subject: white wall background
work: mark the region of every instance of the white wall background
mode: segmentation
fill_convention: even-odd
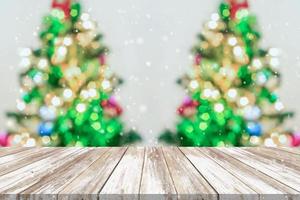
[[[126,81],[118,94],[121,103],[125,109],[124,118],[128,127],[135,127],[143,134],[146,145],[156,145],[156,136],[165,128],[174,126],[177,118],[175,112],[177,107],[181,102],[184,96],[184,90],[175,83],[176,79],[188,70],[191,66],[190,51],[191,46],[195,44],[197,33],[201,31],[202,23],[209,19],[211,12],[216,12],[219,0],[191,0],[187,1],[177,0],[112,0],[108,1],[98,0],[82,0],[85,11],[89,11],[94,19],[99,22],[99,30],[105,34],[104,42],[110,47],[111,51],[109,62],[115,72]],[[289,121],[288,126],[300,131],[300,88],[300,4],[300,0],[262,0],[258,1],[252,0],[250,2],[253,11],[258,17],[263,35],[262,46],[267,47],[279,47],[283,52],[281,59],[282,66],[283,82],[280,92],[281,99],[289,110],[295,110],[298,114],[294,119]],[[38,43],[37,36],[39,26],[41,22],[41,17],[49,11],[50,0],[2,0],[0,7],[0,22],[1,26],[0,39],[0,131],[5,129],[5,111],[15,108],[15,101],[18,96],[18,66],[19,58],[17,52],[20,47],[37,47]]]

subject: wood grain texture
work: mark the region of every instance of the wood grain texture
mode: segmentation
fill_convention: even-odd
[[[281,165],[286,165],[298,171],[300,171],[300,164],[299,166],[300,160],[300,156],[290,156],[292,155],[288,152],[277,150],[273,150],[266,148],[254,148],[256,149],[250,148],[244,149],[254,154],[273,161]]]
[[[100,193],[100,199],[138,199],[139,195],[139,191],[142,174],[145,154],[145,149],[141,147],[129,147],[119,163],[110,177],[104,186]]]
[[[104,149],[99,149],[89,148],[89,149],[75,158],[69,162],[65,162],[65,164],[58,168],[52,171],[52,173],[47,175],[43,177],[36,183],[22,192],[21,193],[22,196],[25,197],[28,195],[31,199],[32,193],[34,198],[39,198],[45,194],[58,194],[63,188],[74,180],[78,176],[82,173],[96,161],[106,150]]]
[[[239,179],[245,184],[260,195],[260,199],[273,199],[273,197],[279,197],[283,199],[286,197],[290,199],[294,199],[297,196],[298,192],[267,175],[247,165],[228,155],[221,152],[219,148],[200,148],[202,149],[197,149],[208,156],[216,162],[230,173]]]
[[[39,149],[41,148],[37,148],[30,151],[27,150],[23,151],[13,154],[8,154],[7,156],[3,156],[0,160],[0,176],[1,176],[9,172],[14,171],[22,167],[30,164],[37,161],[50,156],[60,151],[59,149],[49,148],[45,148]]]
[[[54,156],[46,157],[46,158],[27,165],[16,170],[8,173],[0,177],[0,193],[11,193],[15,194],[21,192],[27,188],[35,184],[39,179],[52,173],[52,170],[58,168],[69,160],[73,160],[75,156],[80,155],[79,149],[65,149],[62,150]],[[87,150],[84,151],[87,152]]]
[[[161,147],[129,147],[111,148],[0,148],[0,199],[9,200],[19,199],[23,200],[39,200],[58,199],[62,200],[117,199],[140,199],[144,200],[151,199],[195,199],[199,200],[220,199],[235,199],[300,200],[300,149],[282,148],[205,148]]]
[[[216,191],[219,195],[219,199],[226,199],[227,194],[231,194],[236,199],[251,199],[255,200],[259,199],[259,195],[240,180],[227,171],[216,162],[204,153],[203,154],[201,149],[191,148],[180,148],[181,150],[202,175],[211,185]]]
[[[25,152],[23,151],[31,150],[31,148],[19,148],[11,147],[13,148],[4,147],[2,148],[1,146],[0,150],[1,148],[0,153],[0,158],[4,156],[9,156],[7,155],[14,154],[20,152]]]
[[[178,198],[183,199],[188,199],[192,197],[192,199],[217,199],[217,194],[215,190],[211,186],[209,183],[197,170],[184,155],[177,147],[169,147],[167,148],[163,148],[163,152],[171,174],[171,176],[174,182],[174,185],[178,194]],[[188,195],[190,194],[194,194],[194,196]]]
[[[144,165],[141,183],[140,190],[140,199],[153,199],[155,193],[155,199],[176,199],[177,193],[175,188],[173,184],[173,181],[170,175],[168,167],[166,162],[161,148],[150,147],[146,148],[145,155]]]
[[[127,148],[112,148],[106,150],[101,156],[99,153],[99,159],[96,161],[88,168],[81,174],[78,176],[69,184],[62,190],[59,193],[59,199],[69,199],[70,194],[73,198],[80,199],[98,199],[98,194],[112,173],[117,164],[120,160],[124,154]]]
[[[300,156],[300,148],[293,148],[283,147],[279,148],[271,147],[270,149],[276,150],[280,150],[284,151],[289,152],[292,154],[294,155],[292,156],[298,156],[296,155]]]
[[[281,182],[299,192],[300,186],[300,177],[299,172],[292,168],[285,166],[287,165],[282,165],[274,161],[274,159],[267,159],[249,152],[244,149],[240,148],[222,148],[221,151],[248,165],[265,174]]]

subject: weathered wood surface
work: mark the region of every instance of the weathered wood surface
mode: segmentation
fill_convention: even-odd
[[[0,148],[0,200],[5,199],[105,199],[126,199],[130,200],[139,199],[249,199],[268,199],[272,200],[281,199],[300,199],[300,149],[284,148],[205,148],[161,147],[129,147],[115,148]]]

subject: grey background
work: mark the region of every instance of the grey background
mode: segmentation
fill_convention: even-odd
[[[190,69],[191,63],[190,48],[196,41],[196,34],[201,31],[202,25],[208,19],[212,13],[217,11],[219,0],[164,0],[160,1],[146,0],[82,0],[84,10],[90,12],[92,18],[99,22],[99,30],[105,34],[104,42],[110,47],[111,51],[108,61],[114,71],[126,81],[116,94],[125,111],[123,118],[128,128],[134,127],[142,133],[145,145],[156,145],[156,135],[165,128],[174,126],[177,119],[175,112],[185,95],[184,89],[175,84],[176,79]],[[283,75],[283,82],[279,92],[281,98],[287,109],[294,110],[299,114],[286,125],[299,131],[300,109],[299,105],[300,87],[300,0],[250,0],[252,10],[258,17],[263,35],[262,46],[267,47],[278,47],[282,50],[281,61],[281,71]],[[0,43],[0,130],[5,130],[6,121],[4,112],[10,109],[14,109],[16,99],[19,95],[18,74],[20,70],[18,66],[19,61],[18,50],[23,47],[38,47],[37,35],[42,16],[49,11],[50,0],[2,0],[0,7],[0,22],[1,26]]]

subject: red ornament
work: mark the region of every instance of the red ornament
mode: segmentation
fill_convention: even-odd
[[[248,1],[246,0],[228,0],[228,1],[230,4],[231,9],[230,10],[231,19],[235,19],[236,17],[236,13],[241,9],[245,9],[249,7]]]
[[[106,58],[104,54],[101,54],[99,57],[99,61],[100,65],[105,65],[106,63]]]
[[[9,138],[8,134],[4,133],[0,133],[0,146],[5,147],[9,146]]]
[[[298,133],[294,133],[291,137],[291,146],[294,147],[300,146],[300,132]]]
[[[52,3],[52,8],[54,8],[62,10],[64,13],[66,18],[69,18],[70,16],[70,10],[71,0],[53,0]]]
[[[195,65],[200,65],[202,58],[200,54],[196,54],[195,59]]]
[[[102,101],[101,104],[102,108],[103,106],[104,112],[105,114],[111,117],[121,116],[120,115],[122,114],[122,110],[121,106],[117,103],[113,97],[110,98],[110,99]]]
[[[178,114],[184,117],[190,117],[194,115],[197,111],[197,109],[195,109],[199,106],[199,102],[196,101],[189,98],[188,97],[178,109]]]

